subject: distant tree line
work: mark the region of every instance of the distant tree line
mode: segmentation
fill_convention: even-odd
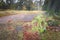
[[[33,7],[33,1],[31,0],[19,0],[16,2],[15,3],[16,0],[9,0],[3,1],[5,0],[0,0],[0,9],[7,9],[20,10],[24,10],[22,9],[27,10],[31,10]]]

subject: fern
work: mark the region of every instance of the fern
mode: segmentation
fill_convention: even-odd
[[[46,30],[47,24],[48,23],[44,20],[47,18],[43,17],[44,16],[40,14],[39,16],[38,14],[37,18],[36,16],[32,22],[33,27],[32,30],[33,31],[39,31],[37,32],[42,33]],[[35,22],[37,22],[37,26],[34,25]]]

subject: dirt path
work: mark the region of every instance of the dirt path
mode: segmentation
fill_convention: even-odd
[[[18,21],[20,20],[21,21],[29,21],[33,20],[34,17],[38,15],[39,14],[15,14],[17,15],[12,15],[8,16],[0,17],[0,23],[5,23],[9,21],[10,20],[15,21],[19,20]]]

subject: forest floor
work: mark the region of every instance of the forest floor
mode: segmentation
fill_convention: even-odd
[[[3,27],[4,26],[4,29],[5,29],[5,27],[8,27],[6,29],[8,29],[8,30],[17,30],[18,32],[21,31],[23,28],[21,27],[23,26],[29,28],[29,23],[31,28],[31,23],[30,23],[34,19],[34,17],[38,16],[40,13],[45,13],[45,11],[43,12],[43,11],[13,11],[13,10],[12,11],[0,11],[0,27]],[[47,31],[45,31],[44,33],[41,34],[41,39],[40,39],[40,36],[39,37],[37,36],[38,34],[33,34],[32,32],[30,33],[29,32],[27,33],[26,32],[24,33],[25,36],[24,37],[23,40],[60,40],[60,31],[57,30],[55,28],[53,29],[53,27],[51,29],[48,28]],[[9,23],[12,23],[12,24],[9,24]],[[26,37],[29,37],[26,39]],[[14,28],[12,28],[14,26]],[[31,39],[30,37],[32,37]],[[21,35],[21,34],[18,34]],[[23,25],[21,26],[21,25]],[[25,25],[24,25],[25,24]],[[12,27],[11,26],[12,26]],[[10,27],[10,28],[9,28]],[[15,27],[16,27],[16,28]],[[14,28],[15,28],[15,29]],[[32,33],[32,34],[31,33]],[[37,37],[38,37],[38,38]]]

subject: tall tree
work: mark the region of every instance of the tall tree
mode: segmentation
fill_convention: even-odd
[[[56,11],[60,9],[60,0],[45,0],[44,7],[46,9],[50,9],[48,10],[52,9]]]
[[[43,9],[45,9],[49,10],[50,14],[52,13],[52,15],[57,17],[60,16],[60,0],[45,0],[45,5],[44,3]]]

